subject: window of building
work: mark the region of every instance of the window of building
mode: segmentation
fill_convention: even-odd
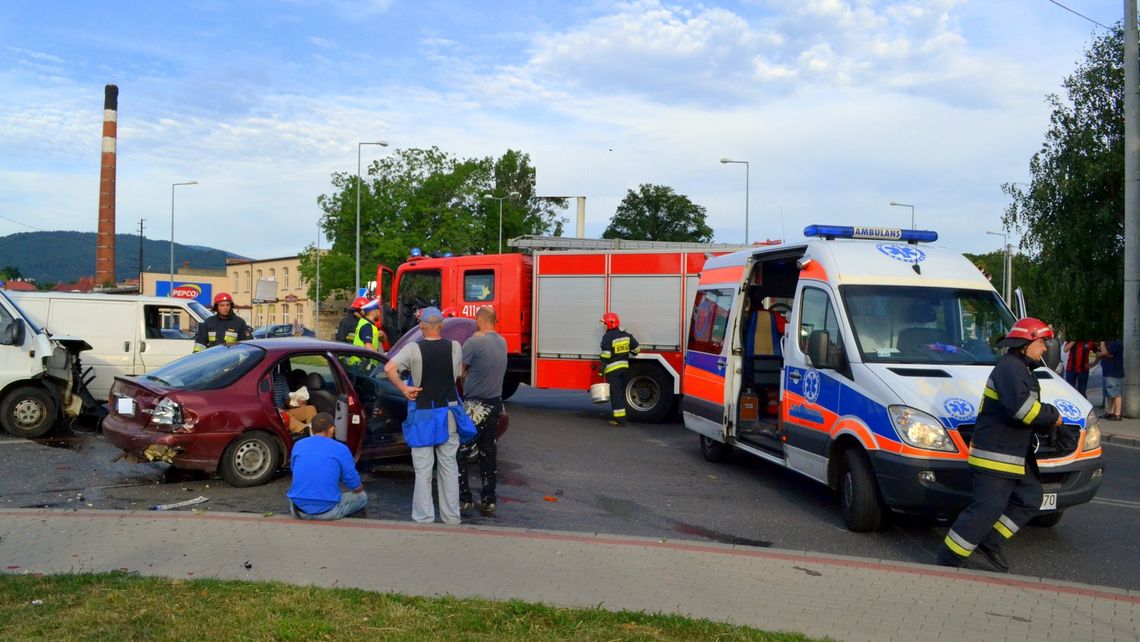
[[[280,307],[282,308],[282,319],[281,323],[290,323],[289,307],[290,308],[289,304],[284,304]]]
[[[236,293],[239,289],[239,272],[235,270],[233,273],[233,288]]]
[[[282,289],[285,290],[289,289],[290,285],[289,284],[289,267],[284,267],[282,273]]]
[[[276,276],[275,269],[271,268],[270,268],[268,272],[268,280],[274,281],[276,280]]]
[[[250,271],[246,271],[245,275],[246,277],[246,286],[245,291],[252,291],[252,283],[251,279],[252,279]]]
[[[276,304],[271,304],[268,306],[269,310],[269,319],[268,323],[271,325],[277,323],[276,319],[277,315],[277,308]]]

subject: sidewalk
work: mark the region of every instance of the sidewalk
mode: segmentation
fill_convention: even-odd
[[[1124,417],[1119,421],[1109,421],[1101,418],[1099,422],[1102,433],[1102,440],[1106,442],[1136,447],[1140,447],[1140,419]],[[1099,386],[1089,386],[1087,397],[1099,416],[1104,413],[1103,404],[1103,396]]]
[[[781,550],[606,535],[464,526],[459,527],[351,519],[327,523],[243,514],[94,511],[0,510],[0,567],[6,573],[127,572],[167,577],[269,580],[420,595],[517,599],[556,605],[670,613],[845,640],[1140,640],[1140,592],[929,566]],[[303,542],[322,541],[321,554]]]

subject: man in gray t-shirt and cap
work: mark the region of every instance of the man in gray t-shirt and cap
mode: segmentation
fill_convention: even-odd
[[[492,306],[483,306],[475,313],[477,332],[463,344],[462,361],[464,368],[464,409],[477,427],[477,435],[469,449],[476,452],[480,471],[481,499],[473,503],[468,481],[467,466],[469,451],[467,446],[461,447],[457,460],[459,477],[460,510],[469,510],[473,506],[484,515],[494,515],[496,506],[497,456],[496,439],[499,419],[503,409],[502,388],[507,365],[507,347],[505,339],[495,331],[496,315]]]

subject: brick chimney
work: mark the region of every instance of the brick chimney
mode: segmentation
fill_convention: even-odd
[[[104,116],[102,134],[102,144],[96,261],[95,280],[97,285],[115,281],[116,181],[117,108],[118,86],[110,84],[105,86]]]

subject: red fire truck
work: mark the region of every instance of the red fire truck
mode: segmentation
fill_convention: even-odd
[[[744,248],[739,245],[542,237],[520,237],[509,244],[528,253],[427,257],[414,250],[408,260],[395,270],[381,265],[377,273],[378,295],[388,302],[383,318],[389,337],[399,337],[415,324],[415,310],[432,304],[456,316],[472,318],[480,307],[491,304],[497,312],[498,330],[507,341],[509,358],[503,397],[512,396],[521,382],[539,388],[584,390],[601,381],[598,358],[603,327],[599,321],[605,312],[616,312],[643,348],[631,365],[627,394],[631,419],[647,422],[659,422],[676,410],[674,404],[679,395],[687,328],[699,273],[707,258]]]

